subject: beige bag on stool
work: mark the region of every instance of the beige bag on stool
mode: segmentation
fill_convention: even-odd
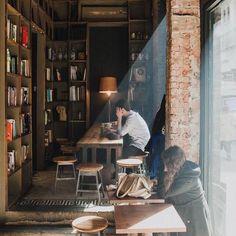
[[[150,181],[147,177],[137,174],[131,173],[133,174],[126,175],[119,179],[118,187],[116,192],[116,196],[119,198],[122,198],[126,196],[135,197],[140,197],[146,199],[150,197],[151,195],[151,189],[153,185],[152,181]]]

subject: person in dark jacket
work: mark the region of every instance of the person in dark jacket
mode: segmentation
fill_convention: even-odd
[[[158,185],[158,193],[159,197],[164,197],[167,203],[173,204],[186,226],[188,232],[182,233],[178,233],[177,236],[213,236],[210,214],[207,202],[205,198],[204,193],[201,182],[199,178],[201,172],[199,167],[196,163],[186,160],[184,152],[180,147],[176,146],[172,146],[163,152],[162,157],[165,169],[163,175],[162,181]]]

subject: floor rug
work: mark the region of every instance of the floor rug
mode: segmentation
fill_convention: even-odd
[[[99,205],[98,200],[90,199],[65,199],[67,200],[61,199],[47,199],[49,200],[41,199],[27,199],[23,198],[16,202],[10,209],[10,210],[17,211],[75,211],[87,209],[97,207],[106,207],[112,206],[109,202],[108,200],[102,200]]]

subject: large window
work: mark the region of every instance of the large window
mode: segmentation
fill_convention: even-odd
[[[203,80],[202,93],[203,114],[202,137],[203,143],[202,143],[204,163],[205,188],[207,189],[209,203],[214,221],[215,236],[235,236],[236,212],[236,0],[226,0],[219,2],[207,10],[206,19],[206,38],[204,47],[206,52],[205,57],[205,75]]]

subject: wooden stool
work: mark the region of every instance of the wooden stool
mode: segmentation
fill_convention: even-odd
[[[54,158],[53,157],[53,162],[57,163],[56,177],[55,182],[55,192],[56,190],[57,181],[72,180],[76,180],[76,175],[74,163],[78,160],[74,157],[70,156],[59,156]],[[73,176],[68,177],[64,176],[63,178],[62,173],[61,167],[63,168],[65,166],[71,166],[73,171]]]
[[[108,221],[104,218],[97,216],[84,216],[76,219],[72,222],[72,226],[81,236],[83,232],[84,233],[98,233],[99,236],[101,235],[101,232],[105,230],[108,226]]]
[[[61,151],[63,152],[63,156],[65,154],[69,154],[75,156],[73,157],[77,158],[77,153],[79,150],[76,146],[72,146],[65,145],[61,146]]]
[[[149,152],[145,151],[146,152],[142,155],[133,156],[129,156],[128,159],[137,159],[142,161],[141,165],[140,166],[140,170],[139,168],[140,174],[141,174],[145,175],[146,173],[146,160],[149,155]]]
[[[139,172],[141,172],[141,167],[142,161],[138,159],[135,159],[129,158],[127,159],[121,159],[117,160],[116,164],[117,162],[117,164],[121,169],[122,170],[121,173],[126,173],[126,168],[130,168],[133,169],[134,173],[135,172],[135,168],[138,168]]]
[[[87,164],[81,164],[77,166],[78,176],[77,184],[76,189],[76,196],[79,191],[82,195],[83,192],[97,192],[98,194],[98,199],[100,204],[101,199],[100,194],[100,189],[102,190],[103,196],[103,197],[105,196],[104,191],[104,189],[102,181],[102,177],[100,172],[103,168],[103,164],[89,163]],[[83,183],[83,177],[86,176],[91,176],[95,177],[96,181],[96,183]],[[95,190],[86,190],[79,187],[84,185],[91,186],[96,186],[97,189]],[[80,183],[80,177],[82,177],[82,181]],[[99,180],[100,178],[100,182]]]

